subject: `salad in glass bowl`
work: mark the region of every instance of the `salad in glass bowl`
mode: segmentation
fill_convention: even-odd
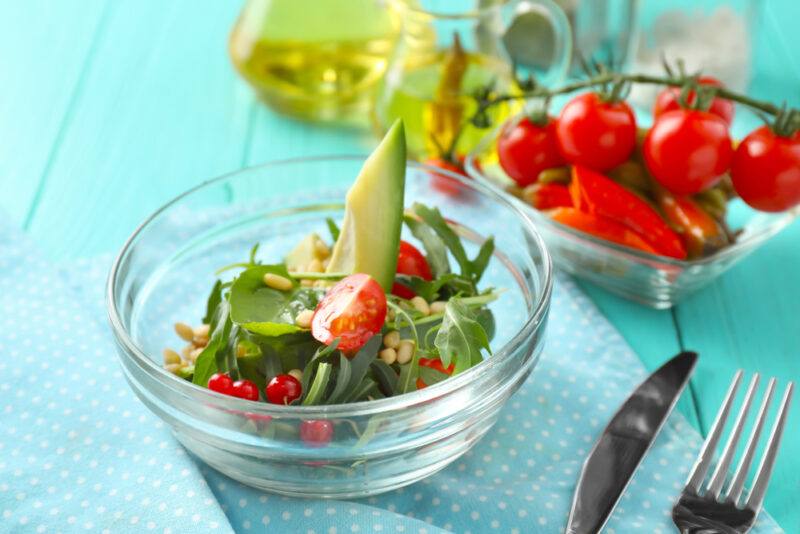
[[[337,497],[369,495],[412,483],[452,463],[491,428],[502,405],[530,374],[541,352],[552,283],[550,260],[531,223],[509,202],[487,188],[452,174],[446,194],[431,188],[431,182],[443,179],[442,171],[405,161],[403,125],[397,124],[370,157],[313,158],[268,164],[209,181],[168,204],[145,222],[127,242],[110,273],[108,291],[109,314],[127,379],[143,402],[174,429],[177,438],[198,457],[229,476],[262,489],[297,496]],[[345,196],[343,186],[358,174]],[[487,217],[469,218],[477,208]],[[272,189],[280,182],[281,195]]]

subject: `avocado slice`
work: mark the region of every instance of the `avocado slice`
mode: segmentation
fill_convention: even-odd
[[[397,119],[378,146],[367,159],[346,197],[345,212],[340,235],[334,247],[327,272],[363,273],[370,275],[389,293],[395,277],[403,216],[406,160],[406,145],[403,122]]]

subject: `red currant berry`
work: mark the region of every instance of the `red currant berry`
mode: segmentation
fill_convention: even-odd
[[[300,382],[293,376],[286,374],[282,374],[276,376],[270,380],[266,387],[265,392],[269,402],[275,404],[288,404],[301,396],[302,392],[302,387]]]
[[[208,381],[208,389],[226,395],[233,395],[233,381],[227,374],[221,373],[214,373]]]
[[[328,444],[331,440],[333,436],[334,428],[333,424],[329,421],[325,420],[308,420],[302,422],[300,428],[300,436],[303,442],[312,447],[322,447]]]
[[[255,401],[259,401],[259,391],[256,384],[249,380],[243,379],[244,380],[239,380],[233,383],[232,388],[232,394],[237,397],[248,400]]]

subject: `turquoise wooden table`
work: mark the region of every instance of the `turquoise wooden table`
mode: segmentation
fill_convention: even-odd
[[[240,3],[144,0],[4,0],[0,10],[0,208],[31,235],[54,261],[116,250],[141,219],[165,201],[203,179],[272,159],[308,154],[365,152],[373,141],[367,134],[316,127],[282,118],[261,106],[234,74],[226,56],[226,37]],[[708,428],[733,372],[738,368],[800,381],[800,225],[796,224],[705,289],[671,311],[654,311],[631,304],[587,285],[584,289],[618,328],[650,369],[680,349],[694,349],[701,354],[700,364],[681,409],[702,432]],[[792,0],[764,3],[752,95],[779,101],[800,95],[800,58],[794,21],[800,19],[800,8]],[[796,406],[789,420],[789,429],[765,505],[787,532],[800,532],[800,407]]]

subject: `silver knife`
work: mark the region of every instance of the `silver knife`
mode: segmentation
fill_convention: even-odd
[[[565,534],[596,534],[603,528],[641,461],[651,446],[686,385],[694,369],[698,356],[693,352],[682,352],[667,362],[641,383],[615,414],[588,456],[582,468],[575,492]]]

